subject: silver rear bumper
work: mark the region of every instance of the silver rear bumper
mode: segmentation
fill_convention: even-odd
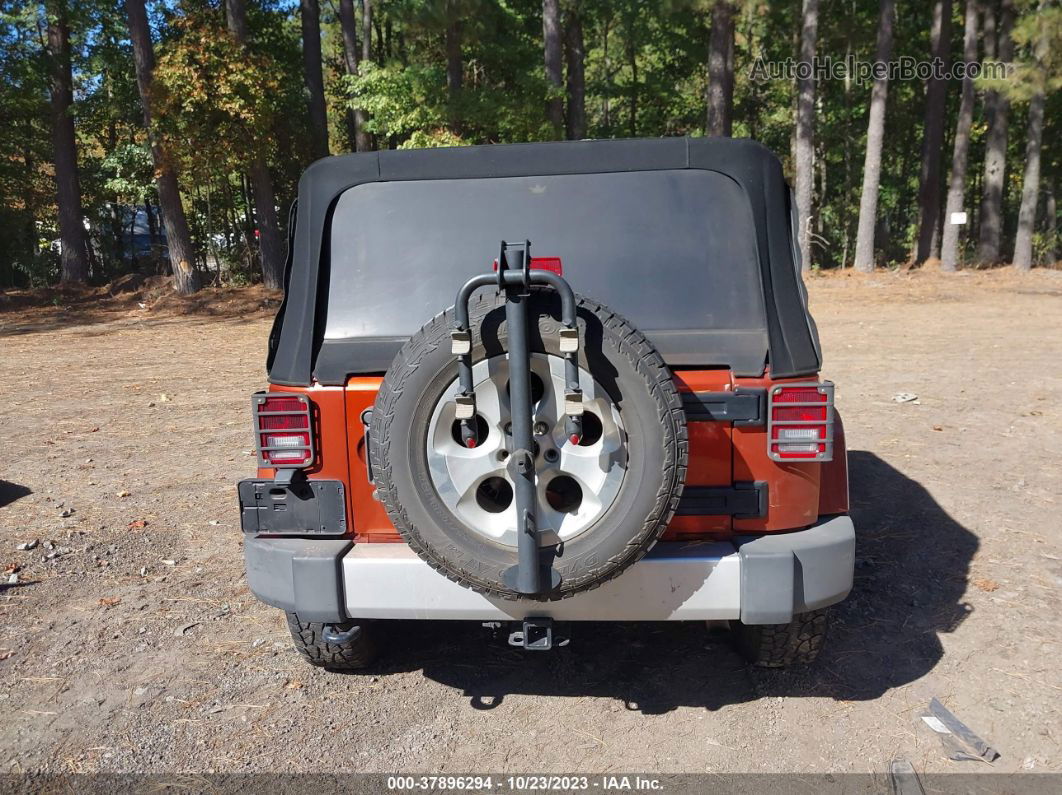
[[[805,530],[752,539],[736,545],[723,542],[660,543],[642,560],[602,587],[555,602],[513,601],[483,596],[448,579],[425,563],[405,544],[356,544],[341,557],[342,598],[347,617],[395,619],[508,620],[535,616],[570,621],[667,621],[740,619],[748,623],[787,623],[793,615],[841,601],[851,589],[854,564],[854,528],[848,515],[825,519]]]

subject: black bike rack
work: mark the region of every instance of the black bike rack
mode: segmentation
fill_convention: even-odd
[[[502,242],[495,272],[473,277],[462,286],[455,301],[455,326],[451,333],[452,353],[457,357],[460,391],[456,398],[456,416],[460,424],[461,439],[468,448],[475,447],[479,443],[472,369],[472,340],[468,304],[473,293],[480,288],[493,285],[504,292],[508,341],[509,384],[513,447],[507,466],[508,473],[513,482],[517,516],[518,564],[503,572],[503,583],[520,594],[541,595],[554,591],[560,584],[562,576],[542,557],[541,536],[537,521],[537,453],[533,438],[534,419],[531,398],[531,367],[528,308],[532,284],[556,289],[561,301],[561,320],[564,326],[559,333],[559,349],[565,357],[565,432],[571,444],[578,444],[582,437],[582,402],[577,359],[579,343],[574,294],[570,286],[559,274],[531,268],[530,240],[520,243]]]

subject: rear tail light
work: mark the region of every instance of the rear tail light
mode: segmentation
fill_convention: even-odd
[[[542,270],[549,271],[559,276],[563,276],[563,266],[561,258],[557,257],[531,257],[530,269],[535,270]],[[496,272],[498,268],[498,262],[496,258],[493,262],[493,270]]]
[[[302,395],[279,395],[267,393],[258,393],[253,396],[252,405],[256,442],[260,465],[264,467],[285,468],[299,468],[308,466],[314,461],[313,433],[311,423],[311,405],[309,399]]]
[[[770,389],[768,400],[768,434],[769,458],[778,461],[832,461],[833,445],[833,383],[822,383],[777,385]]]

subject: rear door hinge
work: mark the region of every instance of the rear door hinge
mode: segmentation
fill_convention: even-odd
[[[730,487],[685,486],[676,514],[682,516],[707,516],[728,515],[738,519],[761,518],[766,517],[768,508],[768,484],[763,481],[735,483]]]
[[[688,421],[693,422],[731,422],[738,427],[760,426],[765,424],[766,416],[766,389],[754,387],[739,387],[731,391],[707,392],[686,392],[681,394]]]

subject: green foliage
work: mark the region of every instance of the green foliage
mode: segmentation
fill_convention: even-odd
[[[269,153],[268,139],[259,132],[271,128],[279,110],[273,98],[280,93],[285,76],[268,56],[256,52],[246,53],[226,29],[221,14],[212,7],[190,4],[184,13],[171,17],[167,37],[158,48],[151,110],[169,155],[180,159],[182,172],[212,171],[219,168],[227,173],[245,166],[257,155]]]
[[[1049,95],[1062,90],[1062,7],[1054,3],[1025,1],[1025,12],[1014,27],[1013,38],[1018,49],[1018,59],[1007,77],[979,80],[979,87],[1001,91],[1015,101],[1026,101],[1039,91]]]
[[[157,65],[152,112],[178,174],[200,262],[217,280],[234,282],[255,278],[255,202],[246,176],[254,159],[265,158],[272,175],[282,222],[302,171],[311,160],[298,5],[288,0],[247,1],[250,42],[246,51],[227,33],[221,0],[170,0],[149,6]],[[332,148],[337,154],[352,147],[351,109],[365,110],[374,147],[413,148],[545,140],[557,135],[544,117],[547,99],[567,91],[549,87],[544,77],[542,0],[375,0],[370,59],[347,76],[336,3],[321,2],[322,40]],[[595,138],[704,134],[708,52],[714,0],[561,0],[562,24],[578,11],[584,33],[587,135]],[[133,268],[154,267],[128,239],[133,206],[158,205],[127,30],[124,0],[69,1],[82,200],[91,236],[93,279],[103,282]],[[0,168],[0,286],[47,283],[58,274],[54,246],[57,233],[43,4],[0,0]],[[856,230],[870,85],[830,78],[817,83],[815,196],[812,228],[817,266],[850,265]],[[734,0],[734,135],[756,138],[779,155],[790,179],[795,87],[791,80],[754,81],[750,71],[758,58],[779,63],[794,56],[801,20],[800,1]],[[1046,94],[1043,164],[1044,181],[1058,183],[1062,101],[1062,9],[1054,0],[1019,0],[1015,29],[1016,65],[1008,80],[978,82],[979,90],[998,89],[1013,100],[1006,179],[1005,234],[1013,234],[1023,172],[1025,104],[1038,89]],[[889,84],[877,241],[880,260],[905,261],[915,234],[925,86],[913,79]],[[834,58],[873,59],[879,3],[820,0],[819,53]],[[893,58],[927,59],[931,3],[898,3]],[[966,205],[975,211],[963,245],[975,236],[986,121],[979,101],[973,131]],[[460,37],[461,90],[448,89],[447,35]],[[962,3],[952,3],[952,58],[961,54]],[[958,100],[957,81],[946,97],[949,148]],[[356,2],[358,51],[362,44],[360,3]]]
[[[148,145],[139,143],[123,143],[116,146],[100,161],[103,172],[110,175],[103,183],[106,190],[112,192],[119,199],[132,204],[143,204],[154,192],[154,168]]]
[[[349,97],[348,106],[365,109],[370,115],[367,130],[387,138],[392,136],[407,137],[416,131],[426,135],[445,124],[446,108],[443,70],[436,66],[404,66],[395,63],[385,66],[369,63],[364,65],[359,76],[343,76],[341,81]]]

